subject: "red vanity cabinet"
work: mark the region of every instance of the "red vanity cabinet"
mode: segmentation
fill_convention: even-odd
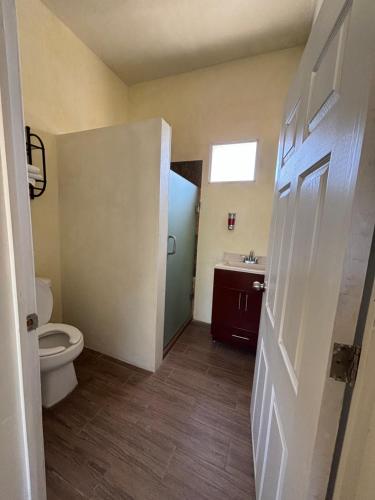
[[[252,289],[253,281],[264,282],[264,275],[220,269],[215,269],[214,276],[214,280],[211,333],[214,340],[226,342],[253,350],[256,349],[261,311],[262,297],[262,292]]]

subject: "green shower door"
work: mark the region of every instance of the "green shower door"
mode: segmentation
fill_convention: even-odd
[[[174,336],[192,317],[193,278],[194,274],[196,218],[196,209],[198,201],[198,187],[171,170],[169,180],[168,246],[166,285],[165,315],[164,338],[164,347],[168,344]]]

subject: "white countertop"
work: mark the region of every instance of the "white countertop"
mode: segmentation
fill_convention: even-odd
[[[240,266],[235,264],[236,263],[227,263],[223,262],[216,265],[215,264],[215,269],[219,269],[223,270],[241,272],[255,274],[264,275],[265,273],[265,269],[257,269],[253,267],[249,267],[252,265],[250,264],[245,267],[245,265]]]
[[[258,264],[243,263],[244,255],[230,252],[224,252],[223,258],[222,262],[218,263],[214,268],[217,269],[232,271],[248,273],[254,274],[265,275],[266,257],[262,256],[258,256]]]

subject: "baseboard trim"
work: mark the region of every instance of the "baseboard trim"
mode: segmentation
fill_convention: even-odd
[[[128,367],[134,369],[139,370],[143,372],[150,373],[154,373],[154,371],[149,369],[149,368],[144,367],[131,362],[130,360],[120,357],[117,355],[113,355],[113,353],[107,352],[105,350],[91,347],[91,345],[85,345],[84,348],[86,350],[92,351],[101,355],[101,356],[106,358],[111,361]]]

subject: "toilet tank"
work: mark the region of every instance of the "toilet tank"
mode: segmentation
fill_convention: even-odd
[[[51,280],[46,278],[36,278],[36,294],[37,310],[39,325],[40,326],[47,324],[50,320],[52,314],[53,306],[53,297],[51,289]]]

